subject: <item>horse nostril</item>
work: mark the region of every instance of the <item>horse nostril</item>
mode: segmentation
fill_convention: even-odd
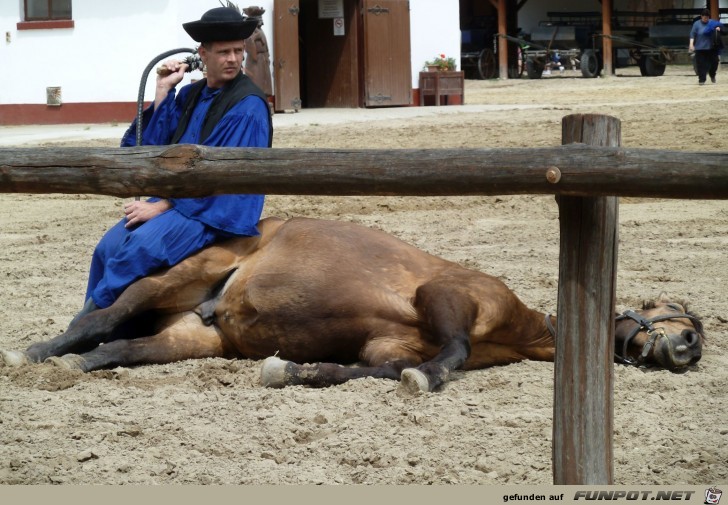
[[[682,333],[685,342],[688,346],[692,347],[696,346],[699,342],[699,335],[695,331],[691,330],[684,330]]]

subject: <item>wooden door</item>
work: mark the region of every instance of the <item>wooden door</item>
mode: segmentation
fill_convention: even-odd
[[[363,39],[364,104],[368,107],[397,106],[410,105],[412,92],[409,0],[363,0]]]
[[[273,70],[275,90],[275,111],[298,111],[301,107],[299,67],[299,31],[298,27],[300,8],[299,0],[274,0],[274,25],[273,29],[274,39],[274,53]]]

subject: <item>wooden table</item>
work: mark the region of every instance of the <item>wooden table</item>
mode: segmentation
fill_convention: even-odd
[[[420,106],[424,105],[425,96],[435,96],[435,105],[440,106],[440,97],[446,97],[454,95],[460,95],[460,104],[464,104],[464,71],[428,71],[419,73],[419,80]]]

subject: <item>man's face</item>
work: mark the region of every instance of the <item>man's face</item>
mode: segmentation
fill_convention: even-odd
[[[235,78],[241,69],[244,55],[244,49],[245,43],[243,39],[238,41],[214,42],[200,46],[199,53],[201,59],[205,65],[207,73],[208,86],[215,88],[221,87]]]
[[[701,20],[703,23],[707,23],[709,21],[710,17],[707,15],[701,15]]]

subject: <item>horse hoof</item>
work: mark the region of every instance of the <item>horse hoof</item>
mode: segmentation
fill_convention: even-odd
[[[401,376],[401,385],[406,391],[412,394],[420,392],[429,392],[429,381],[426,375],[419,370],[412,368],[407,368],[402,371]]]
[[[43,362],[61,368],[69,370],[82,370],[82,365],[85,360],[81,356],[74,354],[68,354],[59,357],[57,356],[49,357]]]
[[[275,356],[271,356],[264,360],[261,369],[260,381],[264,387],[277,388],[281,388],[286,386],[285,375],[285,371],[286,365],[290,362],[281,359]]]
[[[19,367],[30,363],[30,361],[25,353],[21,351],[0,351],[0,364],[3,364],[8,367]]]

